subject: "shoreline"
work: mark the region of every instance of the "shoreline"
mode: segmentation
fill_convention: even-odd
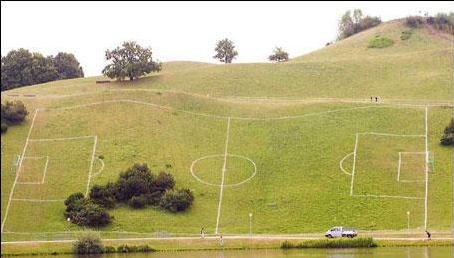
[[[158,252],[191,251],[239,250],[268,249],[281,249],[281,244],[285,241],[296,244],[308,241],[326,239],[324,238],[314,238],[310,239],[304,238],[286,238],[282,237],[274,238],[260,238],[256,237],[244,238],[240,238],[224,237],[224,246],[220,247],[218,237],[208,237],[204,239],[196,238],[140,239],[106,239],[102,240],[104,246],[111,246],[116,248],[123,245],[133,246],[146,245]],[[59,241],[35,241],[1,242],[1,256],[36,255],[74,254],[72,248],[74,240],[61,240]],[[400,247],[414,246],[414,247],[437,246],[454,246],[454,239],[450,238],[434,238],[430,240],[419,238],[410,238],[406,239],[398,238],[391,239],[377,238],[373,240],[377,243],[377,247],[369,247],[373,248]]]

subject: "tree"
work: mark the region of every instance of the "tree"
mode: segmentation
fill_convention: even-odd
[[[21,49],[11,51],[5,56],[1,58],[1,91],[25,85],[32,85],[33,81],[31,69],[33,61],[33,54],[26,49],[20,48]]]
[[[238,55],[238,53],[235,49],[235,47],[232,41],[226,38],[225,39],[218,41],[218,42],[215,48],[216,55],[213,56],[213,58],[221,60],[220,61],[220,62],[227,63],[231,63],[234,58]]]
[[[105,249],[103,245],[99,236],[93,232],[87,232],[78,237],[77,241],[73,243],[73,247],[74,253],[82,255],[93,254],[98,254],[103,253]]]
[[[84,77],[83,70],[79,63],[73,54],[69,53],[59,52],[53,59],[54,63],[54,67],[55,66],[59,76],[59,79],[68,79],[75,78]]]
[[[69,218],[72,223],[82,226],[96,227],[100,227],[108,225],[112,219],[111,217],[105,209],[91,200],[84,197],[83,193],[74,193],[67,198],[64,202],[66,206],[65,213],[65,217]]]
[[[1,104],[1,122],[6,124],[9,125],[16,125],[22,123],[25,119],[25,118],[28,114],[28,112],[25,106],[22,101],[6,101],[6,103],[5,104]]]
[[[57,70],[55,66],[54,65],[52,56],[44,57],[42,54],[38,53],[33,53],[33,57],[31,69],[31,76],[32,84],[36,84],[43,83],[56,80],[59,79],[59,75]]]
[[[447,146],[452,145],[450,146],[454,146],[454,119],[451,119],[451,121],[449,125],[445,128],[444,133],[440,141],[441,144]]]
[[[194,197],[192,193],[189,189],[182,189],[178,190],[171,190],[166,192],[162,198],[160,204],[161,208],[173,212],[179,212],[184,211],[190,207],[194,199]]]
[[[273,54],[269,56],[269,60],[271,61],[282,62],[288,61],[289,57],[289,54],[280,47],[276,47],[274,51],[273,50]]]
[[[118,80],[123,81],[127,76],[131,81],[152,72],[159,72],[161,69],[161,63],[153,61],[151,48],[144,48],[132,40],[129,42],[124,42],[121,47],[118,47],[112,51],[108,50],[106,51],[105,56],[106,60],[111,62],[101,71],[104,75],[110,78],[115,78]]]
[[[344,39],[364,30],[374,27],[381,23],[381,19],[378,17],[367,16],[363,16],[362,10],[358,9],[354,9],[352,16],[351,11],[346,11],[342,16],[339,22],[339,27],[338,38],[339,40]]]

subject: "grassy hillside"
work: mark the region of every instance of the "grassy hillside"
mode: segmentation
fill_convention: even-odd
[[[25,124],[12,128],[2,137],[1,180],[2,222],[5,217],[11,190],[14,184],[13,196],[2,236],[6,239],[41,239],[50,234],[57,238],[65,237],[65,232],[81,229],[64,220],[62,199],[75,191],[85,192],[90,174],[90,185],[113,181],[121,171],[136,162],[147,162],[154,171],[169,170],[175,177],[179,187],[188,187],[195,192],[195,204],[187,213],[174,215],[153,209],[133,210],[125,206],[111,210],[115,221],[102,231],[171,234],[196,234],[202,226],[210,233],[244,234],[249,232],[249,213],[253,213],[253,232],[258,233],[286,233],[319,232],[336,225],[349,225],[364,230],[399,230],[407,227],[407,211],[411,212],[410,228],[419,231],[423,230],[426,217],[429,229],[448,230],[452,222],[452,149],[441,147],[438,143],[443,129],[452,115],[452,106],[441,103],[452,102],[452,49],[449,42],[425,29],[414,30],[409,40],[401,41],[400,34],[407,29],[397,20],[369,30],[305,56],[280,64],[243,64],[221,65],[190,62],[173,62],[164,64],[163,72],[132,82],[96,84],[97,77],[54,82],[2,92],[2,100],[22,99],[31,112]],[[372,49],[367,47],[370,40],[378,34],[393,39],[395,44],[385,49]],[[431,159],[427,197],[427,218],[425,214],[426,206],[425,161],[422,154],[426,149],[426,135]],[[23,151],[28,138],[23,164],[16,183],[14,162]],[[381,103],[372,103],[368,100],[371,95],[381,97]],[[41,180],[42,184],[19,184]],[[222,181],[224,159],[227,170]],[[396,179],[399,172],[403,181]],[[82,136],[86,138],[63,139]],[[425,126],[427,113],[428,131]]]

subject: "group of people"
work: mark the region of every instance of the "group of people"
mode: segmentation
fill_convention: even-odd
[[[379,98],[379,97],[376,96],[374,97],[371,96],[370,99],[371,102],[373,102],[375,98],[375,102],[378,102]]]
[[[204,239],[205,237],[205,229],[202,227],[200,231],[200,235],[201,239]],[[224,246],[224,242],[223,237],[221,234],[219,237],[219,243],[222,248]]]

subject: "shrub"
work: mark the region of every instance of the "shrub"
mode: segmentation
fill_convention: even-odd
[[[6,133],[8,128],[7,124],[2,122],[1,125],[1,134],[2,134]]]
[[[130,207],[134,208],[135,209],[139,209],[144,208],[147,204],[147,198],[143,195],[139,196],[134,196],[130,199],[128,203]]]
[[[116,251],[115,247],[111,246],[106,246],[104,249],[104,253],[115,253]]]
[[[22,123],[25,119],[25,118],[28,114],[28,112],[24,104],[20,101],[16,101],[12,102],[7,100],[5,104],[1,104],[1,120],[2,122],[7,124],[14,125]]]
[[[65,213],[65,217],[70,218],[71,222],[80,226],[99,227],[105,226],[111,222],[111,218],[107,211],[104,208],[88,199],[85,198],[82,193],[76,193],[69,196],[65,201],[66,208]]]
[[[416,28],[423,24],[424,24],[424,18],[420,16],[408,16],[410,17],[406,17],[405,21],[405,25],[411,28]]]
[[[99,236],[91,232],[89,232],[80,236],[74,244],[73,247],[74,253],[79,254],[99,254],[104,252],[105,250]]]
[[[385,48],[390,46],[394,44],[394,41],[391,39],[377,35],[369,42],[368,48]]]
[[[152,252],[157,251],[147,245],[130,246],[128,245],[121,245],[117,247],[117,252],[122,253],[142,252],[146,253],[147,252]]]
[[[447,146],[452,145],[450,146],[454,146],[454,119],[451,119],[451,121],[449,125],[445,128],[444,133],[440,141],[441,144]]]
[[[98,185],[94,185],[90,190],[89,196],[91,200],[95,203],[100,205],[106,208],[111,208],[115,207],[115,203],[116,201],[114,193],[115,193],[115,184],[111,183],[109,183],[103,186]]]
[[[170,173],[160,172],[158,176],[157,176],[153,185],[155,191],[159,191],[164,192],[167,190],[173,189],[175,185],[175,180],[173,176]]]
[[[119,178],[116,184],[116,189],[115,196],[117,200],[126,202],[134,196],[137,196],[150,193],[152,187],[155,180],[155,176],[151,172],[146,164],[134,164],[132,167],[121,173]]]
[[[411,36],[414,33],[410,30],[405,30],[407,31],[402,31],[401,36],[400,35],[401,40],[408,40]]]
[[[191,206],[192,203],[194,199],[192,192],[188,189],[182,189],[178,190],[175,190],[167,191],[162,198],[160,203],[160,207],[171,212],[177,212],[184,211]]]
[[[298,243],[292,243],[288,241],[284,241],[281,245],[281,249],[285,249],[300,248],[298,249],[307,248],[368,248],[377,247],[376,243],[373,238],[363,238],[347,239],[341,238],[332,240],[328,239],[313,240],[309,240]]]

